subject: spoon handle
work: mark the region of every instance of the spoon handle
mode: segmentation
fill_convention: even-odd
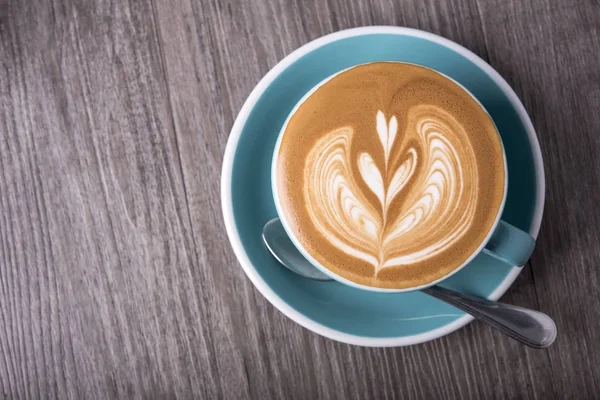
[[[533,310],[476,297],[460,293],[438,286],[432,286],[421,291],[446,302],[462,310],[510,337],[530,347],[539,349],[549,347],[554,341],[557,334],[556,326],[553,320],[546,314]]]

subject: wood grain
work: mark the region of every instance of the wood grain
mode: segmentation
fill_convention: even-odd
[[[595,398],[600,391],[600,316],[599,231],[600,177],[599,155],[600,107],[600,12],[597,1],[535,0],[529,2],[489,0],[408,1],[374,0],[301,2],[296,0],[252,1],[214,0],[37,1],[4,3],[0,0],[0,389],[4,398],[192,398],[321,399],[472,398]],[[548,351],[529,350],[476,322],[439,340],[408,348],[373,349],[348,346],[318,336],[292,322],[270,305],[245,277],[228,244],[221,217],[219,177],[225,144],[238,109],[259,79],[279,60],[306,41],[340,29],[374,24],[408,26],[441,34],[473,50],[499,70],[521,97],[538,131],[545,161],[547,184],[546,212],[538,246],[532,260],[503,300],[550,313],[559,325],[559,339]]]
[[[197,252],[192,233],[152,10],[145,2],[94,3],[68,2],[13,5],[2,25],[2,72],[1,211],[1,312],[2,387],[8,397],[94,398],[173,397],[192,393],[211,399],[219,396],[213,333],[203,322],[210,317],[205,309],[209,293],[193,282],[201,282]]]

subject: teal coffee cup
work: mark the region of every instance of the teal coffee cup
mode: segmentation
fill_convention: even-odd
[[[402,292],[418,290],[434,285],[458,272],[470,263],[479,253],[484,252],[510,266],[521,266],[527,262],[534,248],[535,240],[526,232],[517,228],[501,219],[506,199],[508,187],[508,169],[505,149],[497,129],[495,131],[502,148],[504,183],[504,187],[501,193],[502,199],[493,224],[476,250],[472,252],[464,262],[445,275],[439,278],[418,286],[402,288],[384,288],[364,285],[350,280],[337,274],[323,265],[305,248],[294,234],[287,216],[283,209],[278,187],[278,170],[281,144],[290,121],[301,105],[308,99],[323,85],[336,76],[344,72],[362,65],[357,65],[332,75],[320,82],[301,99],[292,110],[280,131],[275,147],[271,167],[271,183],[273,196],[277,212],[288,235],[295,246],[302,254],[307,259],[317,268],[339,282],[350,286],[366,290],[381,292]],[[487,113],[483,105],[463,86],[451,78],[439,72],[429,68],[432,71],[443,76],[456,84],[478,104],[481,109]]]

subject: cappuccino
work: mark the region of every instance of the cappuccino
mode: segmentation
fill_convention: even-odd
[[[456,83],[433,70],[410,64],[394,62],[378,62],[354,67],[335,76],[322,85],[299,106],[286,125],[276,157],[275,176],[280,211],[288,227],[302,247],[325,268],[348,280],[371,287],[403,289],[427,284],[443,277],[462,265],[481,245],[494,225],[503,202],[505,182],[505,169],[502,145],[494,124],[488,114],[472,96]]]

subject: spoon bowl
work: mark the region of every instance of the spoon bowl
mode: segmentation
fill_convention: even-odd
[[[264,243],[272,255],[276,258],[279,263],[291,271],[305,278],[321,281],[333,281],[333,279],[310,264],[302,255],[291,242],[284,229],[279,219],[275,218],[265,224],[262,235]]]

